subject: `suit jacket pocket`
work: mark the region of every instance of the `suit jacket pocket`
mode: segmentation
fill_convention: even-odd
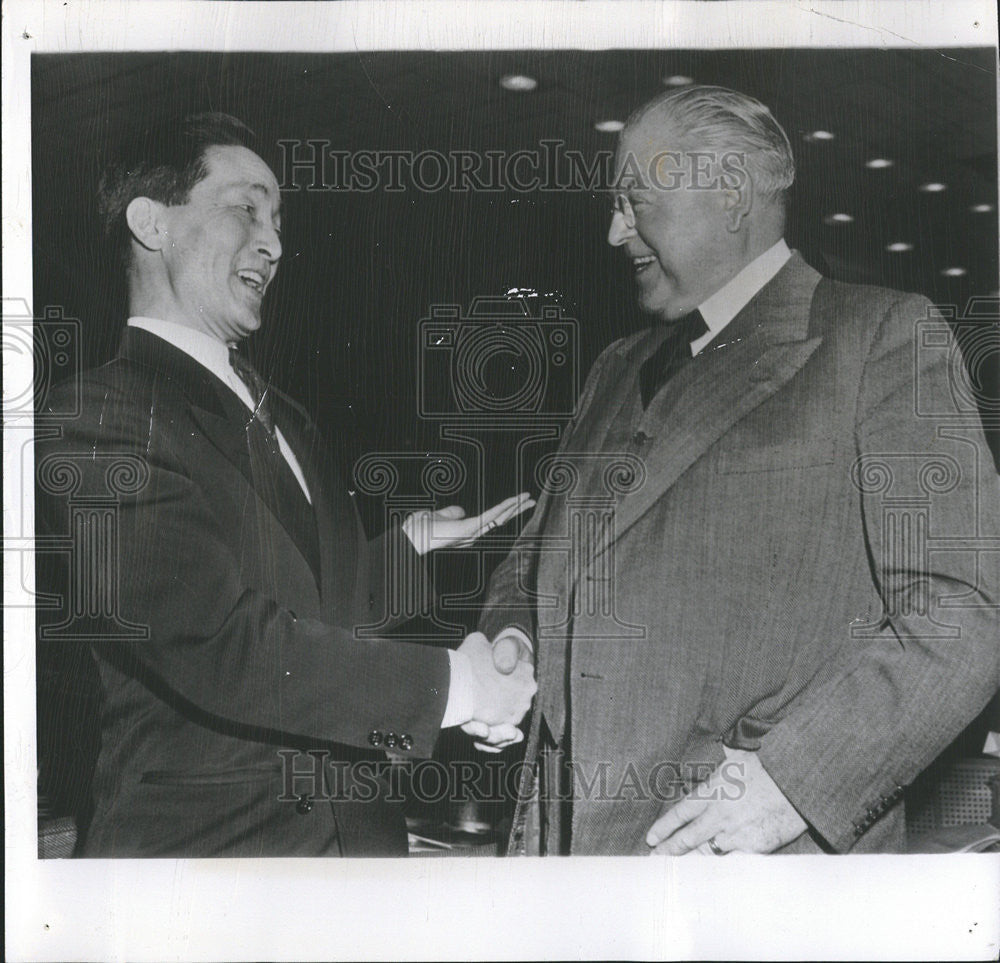
[[[143,772],[139,784],[169,786],[198,786],[244,784],[265,781],[273,777],[281,771],[279,766],[257,768],[253,767],[230,770],[208,771],[180,771],[158,770]]]
[[[811,440],[803,439],[771,444],[723,448],[718,451],[715,465],[716,471],[722,474],[733,474],[770,472],[793,469],[801,469],[829,464],[834,461],[833,445],[827,440]]]

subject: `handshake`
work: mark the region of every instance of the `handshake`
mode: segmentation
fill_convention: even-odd
[[[471,719],[460,727],[477,739],[475,746],[482,751],[495,752],[523,740],[523,733],[517,726],[529,709],[537,687],[534,677],[533,653],[520,632],[500,633],[492,644],[483,633],[473,632],[464,640],[457,653],[464,656],[471,671],[466,678],[471,697]]]

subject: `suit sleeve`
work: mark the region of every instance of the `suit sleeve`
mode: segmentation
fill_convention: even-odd
[[[430,610],[434,602],[434,593],[431,575],[433,563],[431,553],[420,557],[400,525],[393,525],[384,532],[367,543],[366,585],[368,592],[367,604],[372,621],[378,621],[384,631],[389,631]]]
[[[36,465],[51,457],[72,466],[78,478],[72,498],[107,496],[107,467],[116,458],[131,458],[148,477],[135,493],[120,496],[115,512],[121,561],[116,574],[97,566],[78,568],[74,576],[92,580],[91,591],[105,591],[113,601],[105,617],[143,626],[149,637],[143,641],[98,643],[103,654],[181,708],[221,725],[245,729],[247,737],[267,739],[284,734],[368,748],[368,733],[375,729],[410,735],[412,755],[431,755],[444,712],[450,682],[447,651],[384,639],[357,640],[350,631],[296,614],[247,584],[234,551],[233,533],[223,532],[204,492],[191,478],[182,459],[164,443],[150,445],[149,421],[155,413],[101,385],[85,387],[84,408],[91,415],[66,424],[62,438],[39,444]],[[66,495],[43,481],[39,484],[43,531],[64,532],[68,515]]]
[[[929,352],[918,347],[916,322],[927,315],[928,301],[911,295],[895,303],[883,318],[865,362],[855,409],[855,489],[872,578],[884,608],[881,624],[857,648],[845,667],[816,691],[804,692],[792,711],[761,740],[760,761],[800,814],[837,851],[848,850],[901,795],[903,789],[980,713],[1000,685],[998,481],[978,420],[939,414],[956,411],[951,388],[962,363],[952,341]]]
[[[432,574],[433,566],[429,553],[421,558],[399,524],[391,524],[379,535],[368,541],[359,517],[356,524],[360,536],[366,540],[364,556],[357,564],[354,612],[363,613],[366,624],[378,625],[381,631],[388,632],[429,611],[434,603],[434,595]],[[281,400],[297,417],[299,430],[311,441],[313,452],[329,477],[334,478],[340,476],[334,457],[304,407],[282,393]],[[352,433],[356,430],[352,422],[351,427],[341,429]]]

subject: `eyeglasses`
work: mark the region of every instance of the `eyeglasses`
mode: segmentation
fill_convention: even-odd
[[[618,193],[614,195],[614,200],[612,210],[613,215],[617,214],[622,216],[625,226],[629,229],[633,229],[636,223],[634,210],[627,196],[623,193]]]

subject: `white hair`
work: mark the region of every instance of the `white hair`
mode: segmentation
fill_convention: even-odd
[[[665,123],[670,125],[693,148],[720,153],[734,152],[745,157],[744,163],[756,190],[762,194],[781,198],[794,181],[795,167],[790,143],[784,130],[764,104],[748,95],[720,86],[691,85],[661,94],[635,111],[626,122],[626,130],[651,114],[661,114]]]

